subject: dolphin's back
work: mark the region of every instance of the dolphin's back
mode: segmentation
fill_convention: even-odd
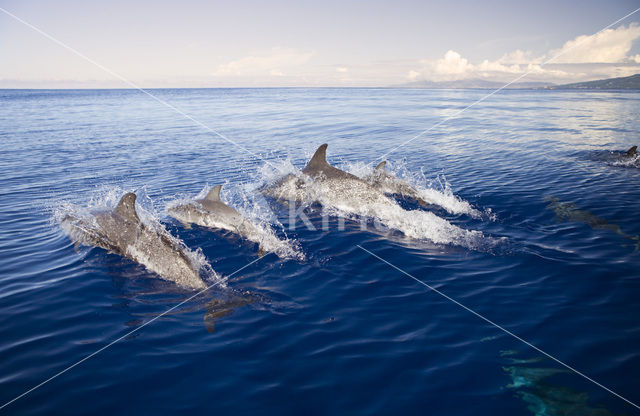
[[[209,192],[204,199],[195,200],[195,202],[199,204],[212,213],[218,214],[222,216],[231,217],[243,217],[235,209],[225,204],[220,198],[220,192],[223,185],[217,185],[212,188]]]
[[[307,165],[302,171],[304,173],[310,176],[315,177],[322,175],[327,179],[350,179],[360,181],[360,179],[354,175],[331,166],[326,160],[326,150],[328,146],[327,144],[322,144],[317,150]]]
[[[204,288],[205,284],[199,275],[200,268],[189,257],[182,246],[178,242],[173,240],[162,230],[156,230],[140,221],[135,208],[136,195],[128,192],[120,201],[115,210],[111,211],[93,213],[97,227],[90,224],[85,224],[78,220],[72,222],[73,236],[80,237],[79,241],[100,247],[128,258],[143,265],[150,270],[167,279],[186,287],[197,288]]]

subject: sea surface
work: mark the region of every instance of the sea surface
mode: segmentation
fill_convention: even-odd
[[[229,414],[632,415],[640,410],[505,332],[512,333],[634,403],[640,404],[640,162],[621,153],[640,142],[640,92],[504,90],[437,126],[488,93],[478,90],[324,89],[173,89],[149,91],[157,100],[137,90],[2,90],[0,99],[0,406],[35,388],[1,409],[0,414]],[[153,223],[183,242],[211,273],[204,277],[211,287],[199,295],[157,275],[138,264],[102,249],[75,244],[60,225],[62,217],[77,210],[111,209],[125,192],[136,192],[142,220]],[[259,191],[285,173],[299,172],[320,144],[327,143],[329,163],[365,177],[387,152],[388,170],[431,199],[427,207],[395,194],[396,210],[368,214],[312,204],[299,209],[262,196]],[[205,193],[216,184],[223,184],[222,197],[270,236],[285,242],[288,249],[258,257],[257,245],[228,232],[186,226],[167,215],[167,206]],[[493,322],[495,327],[457,304],[454,300]],[[408,274],[402,273],[362,249],[366,249]],[[400,148],[394,148],[427,130],[423,135]]]

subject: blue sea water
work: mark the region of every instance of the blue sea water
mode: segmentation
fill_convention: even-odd
[[[255,210],[252,192],[273,176],[267,163],[301,169],[319,144],[328,143],[329,162],[358,174],[372,168],[384,154],[487,94],[484,90],[314,89],[152,89],[151,93],[236,143],[238,147],[137,90],[0,90],[0,330],[0,406],[120,338],[124,338],[0,410],[3,414],[162,414],[188,412],[227,414],[288,414],[581,415],[636,414],[639,410],[368,254],[358,244],[635,403],[640,403],[640,302],[639,250],[640,172],[638,161],[621,159],[616,152],[640,143],[640,94],[631,92],[504,90],[386,156],[392,169],[420,188],[474,208],[463,212],[401,200],[406,211],[430,211],[459,228],[482,233],[475,244],[435,243],[428,226],[422,227],[424,238],[408,238],[402,230],[379,230],[369,217],[364,229],[356,217],[329,217],[327,230],[316,205],[304,211],[317,230],[290,226],[290,208],[267,199]],[[146,323],[194,294],[130,261],[98,248],[75,246],[57,221],[71,207],[107,206],[126,191],[136,191],[141,211],[200,253],[224,281],[153,322]],[[270,255],[258,259],[256,245],[225,232],[185,227],[165,214],[168,202],[195,195],[221,182],[226,200],[255,220],[271,224],[275,234],[290,240],[305,258]]]

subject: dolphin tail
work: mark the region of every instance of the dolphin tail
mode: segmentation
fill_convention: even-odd
[[[635,155],[637,150],[637,146],[633,146],[626,152],[626,156],[633,156]]]
[[[377,172],[382,172],[385,170],[386,164],[386,160],[384,160],[378,164],[375,168],[374,171]]]

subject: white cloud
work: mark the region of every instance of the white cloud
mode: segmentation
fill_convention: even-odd
[[[247,56],[218,66],[217,70],[212,74],[215,76],[250,76],[261,75],[284,76],[286,70],[298,69],[302,66],[308,63],[314,54],[314,52],[300,52],[294,49],[286,48],[273,48],[269,51],[261,54]]]
[[[421,73],[417,71],[413,70],[410,70],[407,77],[408,77],[409,80],[414,81],[418,79],[421,75]]]
[[[558,63],[620,63],[630,60],[627,55],[631,48],[633,41],[640,37],[640,26],[634,23],[627,26],[621,26],[615,29],[607,29],[595,35],[585,35],[579,36],[572,40],[567,41],[561,48],[554,50],[549,53],[549,58],[561,54],[563,55],[552,61]]]
[[[448,50],[445,54],[444,58],[437,60],[434,65],[434,69],[436,73],[451,75],[463,74],[468,72],[472,70],[473,65],[469,64],[467,59],[463,58],[460,54],[452,50]]]
[[[506,55],[495,61],[484,60],[479,64],[472,64],[458,52],[450,50],[445,53],[444,57],[435,61],[421,60],[423,66],[421,71],[410,70],[407,77],[411,80],[416,80],[422,78],[437,81],[445,81],[474,78],[491,78],[497,75],[514,74],[520,74],[529,70],[537,72],[542,72],[538,65],[520,63],[516,64],[510,64],[502,63],[516,59],[522,62],[525,55],[522,51],[515,51],[518,53]]]
[[[535,58],[532,51],[524,51],[517,49],[518,50],[505,54],[500,58],[496,61],[505,64],[521,64],[538,63],[542,62],[542,58]]]
[[[412,69],[407,74],[407,79],[414,81],[422,79],[433,81],[447,81],[467,79],[482,79],[508,82],[520,75],[529,73],[523,81],[565,82],[580,79],[615,76],[640,72],[640,54],[631,56],[628,55],[634,41],[640,37],[640,26],[633,23],[626,26],[621,26],[615,29],[608,29],[596,35],[578,37],[565,43],[560,49],[553,50],[544,55],[536,57],[531,51],[516,50],[505,54],[499,59],[492,61],[486,59],[477,64],[471,63],[458,52],[450,50],[445,53],[444,57],[436,60],[420,60],[421,67]],[[548,58],[562,53],[562,56],[548,64],[542,65]]]

